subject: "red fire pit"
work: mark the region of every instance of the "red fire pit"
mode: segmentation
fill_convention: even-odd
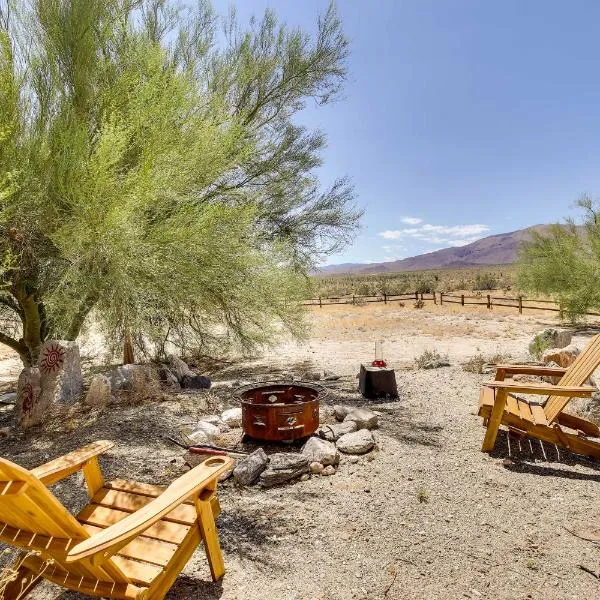
[[[324,396],[325,389],[320,386],[306,383],[292,382],[279,382],[273,383],[243,386],[236,393],[241,399],[243,419],[243,428],[246,435],[256,439],[270,441],[291,441],[310,436],[319,426],[319,395]]]

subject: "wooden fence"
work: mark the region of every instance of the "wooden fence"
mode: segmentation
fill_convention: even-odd
[[[338,297],[326,297],[312,298],[302,303],[306,306],[317,306],[321,307],[330,305],[359,304],[381,302],[385,304],[394,301],[431,301],[437,305],[452,304],[484,306],[490,310],[497,306],[515,308],[521,314],[526,310],[536,310],[558,312],[563,311],[557,303],[550,300],[520,297],[493,296],[493,292],[499,290],[494,290],[489,294],[483,295],[447,294],[442,292],[426,293],[415,292],[396,295],[386,294],[369,296],[357,295]],[[588,312],[584,315],[593,316],[600,316],[599,312]]]

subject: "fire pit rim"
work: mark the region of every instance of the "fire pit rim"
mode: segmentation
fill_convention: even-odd
[[[234,390],[234,395],[239,399],[241,403],[247,403],[251,401],[242,398],[242,394],[257,388],[273,386],[295,386],[308,388],[317,393],[320,400],[328,395],[329,389],[322,385],[311,382],[291,380],[275,380],[270,381],[251,383],[239,387]],[[269,406],[284,404],[286,403],[268,403]]]

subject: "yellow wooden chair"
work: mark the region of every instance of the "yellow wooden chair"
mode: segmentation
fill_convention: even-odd
[[[43,578],[63,587],[89,595],[111,598],[162,599],[167,592],[199,544],[203,541],[213,580],[221,579],[225,571],[215,524],[219,511],[216,489],[219,475],[231,467],[233,461],[228,457],[209,458],[179,478],[166,488],[123,480],[104,483],[97,456],[113,447],[113,442],[99,441],[29,471],[5,459],[0,459],[0,540],[23,550],[15,567],[17,576],[4,590],[5,600],[25,596]],[[91,501],[75,518],[46,487],[80,470],[83,474]]]
[[[494,447],[499,428],[502,423],[511,430],[566,448],[574,453],[600,458],[600,429],[595,423],[564,411],[572,397],[590,397],[596,391],[593,387],[583,386],[600,364],[600,335],[595,335],[583,351],[567,369],[524,365],[498,365],[494,381],[486,383],[482,388],[480,396],[479,415],[483,417],[486,428],[482,451],[490,452]],[[556,376],[562,377],[556,385],[505,381],[505,377],[516,374]],[[510,393],[550,395],[541,403],[520,399]]]

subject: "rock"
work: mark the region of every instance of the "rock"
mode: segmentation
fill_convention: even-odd
[[[313,371],[309,372],[304,372],[302,375],[302,379],[306,381],[317,381],[321,380],[322,376],[322,373],[317,371]]]
[[[162,383],[168,387],[176,389],[180,388],[180,384],[178,379],[174,373],[169,369],[167,365],[161,364],[157,371],[159,379]]]
[[[343,435],[357,431],[358,427],[355,421],[349,420],[341,423],[337,423],[329,425],[322,425],[317,433],[322,438],[331,442],[335,442]]]
[[[221,434],[219,427],[209,422],[202,420],[200,420],[197,424],[195,432],[200,431],[204,433],[209,440],[212,440]]]
[[[571,343],[572,337],[571,331],[565,329],[548,328],[537,333],[536,333],[528,348],[531,355],[539,359],[545,350],[549,348],[563,348],[567,346]]]
[[[7,426],[5,427],[0,428],[0,437],[8,437],[10,434],[10,427]]]
[[[211,380],[207,377],[199,375],[184,375],[180,382],[181,387],[185,389],[210,389],[211,385]]]
[[[260,482],[263,487],[269,487],[283,483],[294,479],[309,471],[309,458],[303,454],[287,453],[277,453],[270,456],[269,467],[260,474]]]
[[[350,411],[345,417],[344,422],[353,421],[356,423],[357,429],[375,429],[378,425],[378,416],[372,410],[365,408],[357,408]]]
[[[9,404],[15,404],[17,400],[17,393],[15,392],[10,392],[0,395],[0,403]]]
[[[233,473],[234,482],[240,486],[245,486],[250,485],[256,481],[264,470],[267,468],[268,462],[268,458],[265,452],[261,447],[251,454],[244,458],[238,461]]]
[[[320,474],[323,472],[324,468],[323,464],[322,464],[318,462],[313,462],[309,464],[310,472],[313,474]]]
[[[341,405],[335,405],[333,408],[333,414],[337,421],[343,421],[348,413],[352,410],[352,408],[347,406]]]
[[[241,407],[237,408],[234,408],[223,411],[221,415],[222,420],[230,427],[242,427],[242,411]]]
[[[333,443],[318,437],[310,437],[307,441],[301,451],[303,455],[307,456],[310,460],[311,463],[316,462],[320,463],[325,466],[338,464],[340,459],[339,453]]]
[[[335,474],[336,472],[335,466],[329,465],[326,467],[325,467],[322,473],[322,476],[330,476]]]
[[[54,403],[69,404],[79,399],[83,392],[83,380],[79,348],[76,342],[60,340],[47,340],[41,348],[38,365],[40,374],[41,396],[41,402],[48,406]]]
[[[209,438],[206,433],[202,430],[197,430],[186,436],[195,444],[204,444],[212,442],[212,438]]]
[[[337,449],[347,454],[363,454],[371,450],[376,444],[370,431],[366,429],[361,429],[361,430],[343,435],[337,442]]]
[[[360,460],[360,458],[358,456],[350,455],[347,460],[352,464],[357,464]]]
[[[340,379],[342,375],[339,375],[333,372],[325,370],[323,374],[323,380],[326,381],[336,381]]]
[[[170,369],[176,377],[180,384],[185,376],[192,377],[196,374],[192,372],[187,364],[180,358],[173,354],[168,355]]]
[[[134,364],[129,364],[116,367],[110,371],[104,374],[109,379],[112,391],[131,390],[133,387],[133,373],[136,367]]]
[[[200,419],[204,422],[209,423],[217,427],[220,433],[227,433],[230,429],[229,425],[223,421],[220,415],[210,415]]]
[[[97,374],[92,379],[84,401],[87,406],[106,406],[109,402],[111,398],[111,383],[109,378],[105,375],[101,374]]]
[[[49,406],[48,397],[42,398],[41,389],[41,377],[40,370],[35,367],[26,367],[20,373],[17,385],[17,402],[15,407],[17,418],[17,422],[20,427],[26,428],[41,422],[47,411]]]
[[[308,481],[310,478],[310,474],[306,473],[302,475],[301,474],[300,481],[303,482]]]
[[[574,345],[569,345],[562,348],[551,348],[544,351],[541,358],[542,362],[547,364],[551,362],[555,363],[564,368],[569,367],[574,361],[580,353],[580,349]]]

